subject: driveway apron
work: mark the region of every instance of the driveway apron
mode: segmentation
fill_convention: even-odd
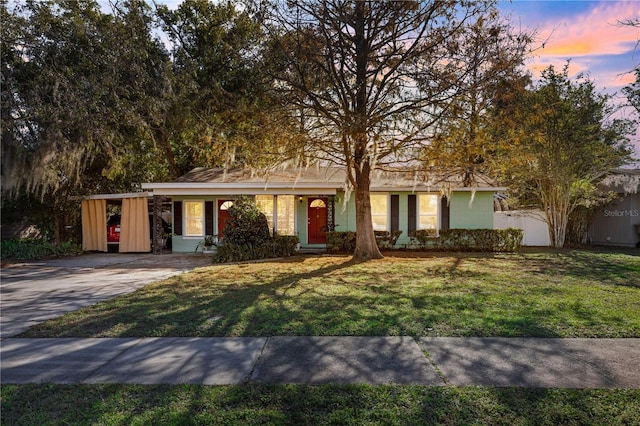
[[[78,257],[8,265],[3,265],[0,275],[0,337],[4,338],[18,335],[34,325],[77,309],[132,292],[150,283],[202,266],[211,265],[211,258],[198,254],[187,255],[169,254],[157,255],[147,254],[85,254]]]

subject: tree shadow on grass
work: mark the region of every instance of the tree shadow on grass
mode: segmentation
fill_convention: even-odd
[[[111,385],[83,386],[52,385],[13,387],[3,394],[3,420],[8,424],[193,424],[262,424],[285,425],[316,424],[393,424],[414,425],[437,424],[634,424],[640,407],[638,390],[588,390],[497,388],[408,387],[352,385],[294,386],[253,385],[222,387],[176,386],[133,386]]]
[[[349,258],[298,273],[289,272],[292,264],[303,264],[305,258],[298,257],[276,262],[269,262],[269,268],[275,268],[274,263],[284,264],[282,268],[266,278],[266,282],[259,281],[261,270],[256,270],[257,278],[247,283],[218,285],[206,282],[198,283],[196,274],[194,280],[186,281],[182,275],[149,286],[134,293],[88,307],[32,327],[17,337],[126,337],[191,336],[224,336],[243,335],[247,320],[256,322],[254,312],[261,309],[255,305],[261,299],[277,297],[278,292],[286,294],[286,290],[300,280],[321,279],[338,270],[351,267],[360,263]],[[258,322],[264,321],[268,330],[270,309],[266,309],[265,316],[258,316]],[[282,304],[278,307],[280,316],[290,310]],[[212,267],[221,271],[226,265]],[[208,275],[202,269],[199,274]],[[240,269],[248,266],[239,264]]]
[[[580,278],[595,281],[605,285],[611,285],[636,288],[640,288],[640,251],[636,249],[584,249],[580,250],[574,249],[557,249],[535,250],[530,249],[525,252],[531,256],[526,257],[525,262],[529,265],[531,273],[558,275]]]

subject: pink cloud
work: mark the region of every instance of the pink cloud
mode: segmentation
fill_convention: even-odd
[[[627,2],[604,2],[595,7],[589,12],[572,18],[550,19],[540,29],[540,37],[549,37],[543,49],[539,52],[539,56],[566,57],[578,57],[588,55],[606,55],[621,54],[629,51],[634,47],[640,37],[640,29],[628,26],[620,26],[618,22],[630,19],[638,19],[640,15],[640,5],[637,1]]]

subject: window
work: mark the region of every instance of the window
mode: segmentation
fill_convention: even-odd
[[[418,229],[438,229],[438,206],[439,196],[436,194],[418,194]]]
[[[388,198],[387,194],[370,194],[371,208],[371,212],[373,225],[373,229],[377,231],[384,231],[388,230]]]
[[[255,202],[258,209],[266,216],[270,231],[272,232],[274,229],[274,195],[255,195]]]
[[[295,197],[292,195],[277,195],[277,223],[276,230],[279,235],[295,235]]]
[[[184,201],[184,208],[185,236],[198,236],[200,237],[204,235],[204,201]]]
[[[270,195],[255,195],[256,205],[261,212],[265,214],[271,231],[275,231],[278,235],[295,235],[295,197],[292,195],[280,195],[276,196]]]

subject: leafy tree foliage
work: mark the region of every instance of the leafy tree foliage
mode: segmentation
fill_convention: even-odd
[[[3,189],[42,193],[56,192],[63,188],[78,193],[124,189],[132,182],[153,178],[159,174],[162,164],[150,133],[150,120],[162,98],[162,79],[167,59],[159,42],[151,39],[149,9],[143,1],[133,0],[124,2],[116,15],[103,14],[94,0],[62,0],[34,1],[30,0],[10,11],[3,5],[2,95],[3,139]]]
[[[466,31],[465,24],[481,17],[490,9],[490,4],[464,1],[420,2],[414,1],[392,2],[332,0],[313,1],[301,0],[277,4],[273,29],[275,56],[281,60],[282,71],[278,75],[281,86],[297,109],[299,119],[310,134],[311,143],[307,146],[307,155],[317,161],[345,166],[348,176],[347,185],[355,192],[357,238],[354,257],[362,259],[381,258],[372,227],[369,193],[372,172],[376,169],[412,163],[432,136],[434,127],[453,106],[453,101],[465,89],[460,83],[460,76],[470,73],[472,66],[463,58],[452,54],[461,43]]]
[[[613,108],[608,104],[609,98],[596,92],[593,82],[581,76],[574,82],[568,78],[568,64],[561,73],[550,67],[545,70],[540,81],[532,90],[524,92],[519,100],[503,108],[502,115],[510,118],[501,121],[504,133],[504,159],[501,163],[503,175],[511,195],[522,205],[536,206],[545,213],[551,243],[557,247],[563,247],[565,240],[569,216],[580,206],[588,206],[597,200],[596,182],[609,170],[624,164],[630,160],[627,136],[633,128],[633,122],[617,120],[606,122]]]
[[[184,0],[176,10],[170,10],[165,6],[159,6],[157,12],[163,28],[173,43],[173,65],[176,100],[175,117],[170,136],[176,159],[174,165],[176,173],[183,173],[196,166],[263,166],[282,159],[281,150],[296,141],[298,130],[292,126],[288,114],[283,114],[281,103],[274,95],[272,81],[267,72],[267,59],[263,55],[264,36],[259,18],[244,10],[240,10],[234,2],[213,2],[206,0]]]
[[[228,211],[229,217],[227,221],[223,232],[225,244],[234,244],[240,246],[262,246],[271,239],[268,222],[266,217],[257,207],[253,199],[249,197],[238,197]]]
[[[640,113],[640,66],[634,70],[635,74],[635,82],[631,83],[623,88],[623,92],[627,97],[630,104]]]
[[[487,175],[493,171],[492,161],[496,160],[496,146],[493,133],[493,109],[501,103],[506,101],[530,82],[530,78],[523,65],[525,56],[529,51],[534,34],[517,33],[496,12],[492,11],[465,26],[465,31],[456,43],[450,43],[450,55],[457,64],[467,64],[467,66],[458,65],[457,84],[461,89],[436,127],[432,141],[426,146],[421,156],[426,171],[435,171],[442,178],[449,180],[453,177],[461,177],[463,185],[467,187],[475,186],[478,175]]]

